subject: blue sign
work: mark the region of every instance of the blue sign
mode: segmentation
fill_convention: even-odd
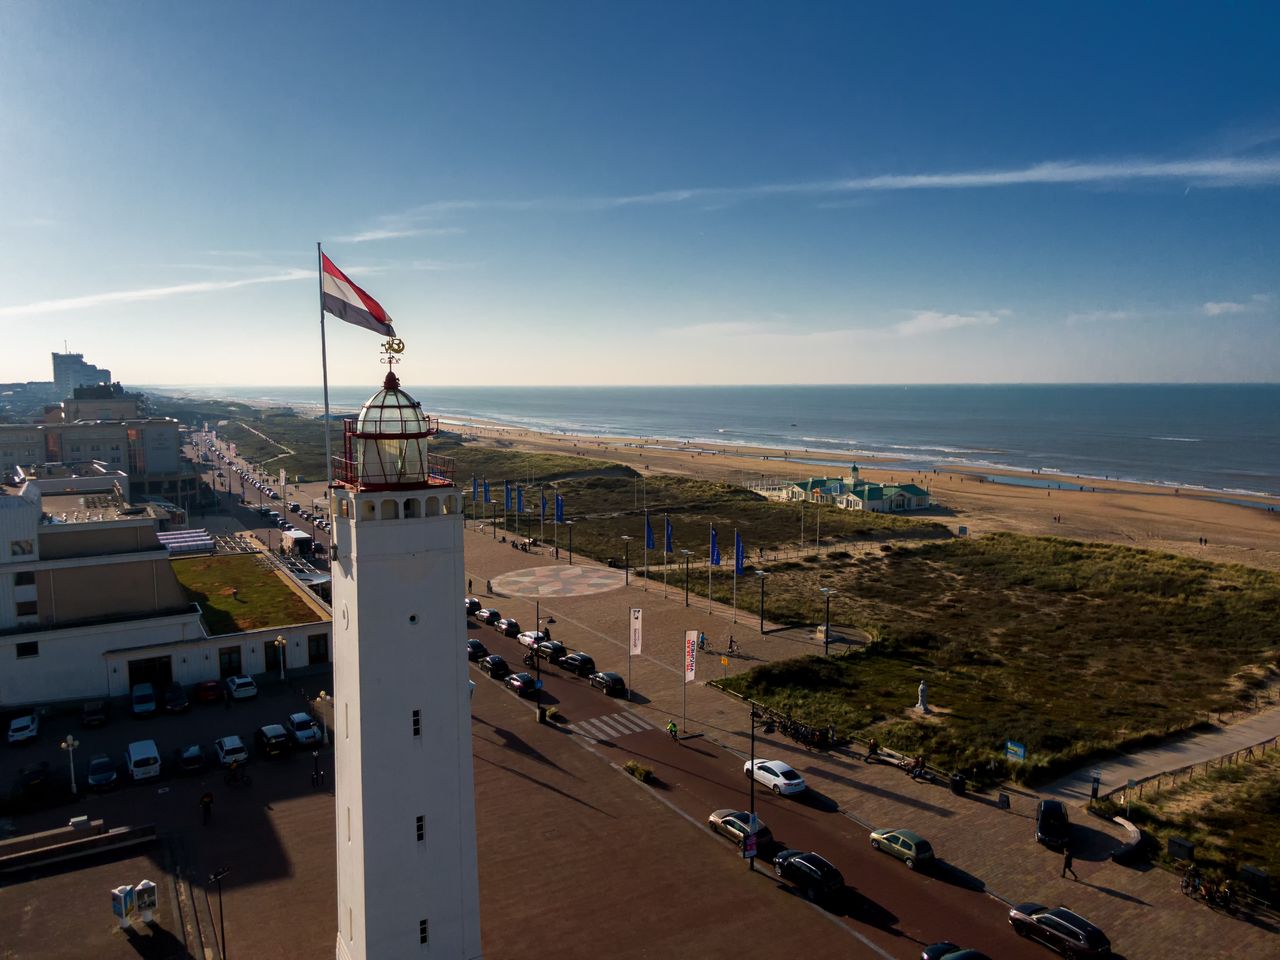
[[[1010,760],[1020,762],[1024,762],[1026,758],[1026,750],[1025,745],[1019,742],[1011,740],[1006,740],[1006,757]]]

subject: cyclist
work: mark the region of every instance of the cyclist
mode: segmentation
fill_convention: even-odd
[[[667,731],[672,740],[678,742],[678,727],[673,719],[668,722],[666,726]]]

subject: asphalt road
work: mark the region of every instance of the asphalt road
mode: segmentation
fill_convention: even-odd
[[[816,851],[840,869],[850,889],[844,904],[830,908],[863,947],[856,953],[887,958],[916,958],[926,945],[947,939],[1007,960],[1045,958],[1053,954],[1016,936],[1008,926],[1006,905],[980,891],[981,881],[945,863],[945,850],[936,851],[942,860],[932,871],[910,871],[898,859],[871,849],[866,827],[814,789],[791,798],[778,797],[756,784],[756,812],[783,846]],[[619,735],[592,742],[595,750],[617,765],[633,758],[655,770],[665,802],[694,822],[705,826],[709,812],[721,808],[749,809],[750,780],[742,773],[744,759],[701,737],[682,738],[678,743],[646,721],[609,723]],[[555,706],[568,725],[629,714],[626,699],[608,698],[583,680],[542,662],[542,705]],[[513,638],[504,637],[495,629],[469,619],[468,635],[479,638],[491,652],[502,655],[514,671],[532,670],[521,665],[525,649]],[[707,848],[691,846],[687,853],[734,858],[739,853],[727,839],[708,837]],[[779,895],[799,895],[774,878],[771,866],[762,858],[755,868],[763,884],[779,888]],[[477,683],[494,683],[477,669],[473,677]],[[874,826],[911,827],[910,822]],[[588,729],[607,729],[596,721]],[[625,731],[643,725],[637,733]]]

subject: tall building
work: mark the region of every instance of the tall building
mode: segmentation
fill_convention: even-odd
[[[55,388],[61,397],[71,397],[76,387],[91,386],[111,382],[111,374],[110,370],[86,363],[83,358],[83,354],[75,353],[62,353],[52,352],[53,380]]]
[[[469,960],[480,956],[480,938],[469,687],[464,650],[465,632],[462,506],[450,461],[427,454],[427,441],[437,428],[389,371],[382,388],[364,405],[357,419],[345,421],[343,456],[337,460],[333,504],[334,707],[338,924],[336,955],[339,960],[395,960],[415,956]]]

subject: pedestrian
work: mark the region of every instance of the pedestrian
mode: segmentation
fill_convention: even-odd
[[[491,579],[486,580],[486,595],[492,595],[492,583]]]
[[[468,578],[468,582],[467,591],[469,595],[473,592],[473,582],[471,578]]]
[[[704,632],[700,631],[698,637],[697,645],[699,650],[706,650],[706,640]]]
[[[678,742],[678,728],[674,720],[672,718],[665,727],[672,740]]]
[[[549,641],[551,640],[550,627],[549,623],[544,626],[543,632],[545,639]]]
[[[1061,875],[1063,879],[1069,872],[1075,881],[1079,879],[1073,868],[1073,854],[1070,846],[1068,844],[1064,849],[1063,865]]]
[[[213,802],[214,798],[212,792],[206,791],[201,797],[199,801],[202,813],[202,821],[204,825],[208,825],[211,821]]]

